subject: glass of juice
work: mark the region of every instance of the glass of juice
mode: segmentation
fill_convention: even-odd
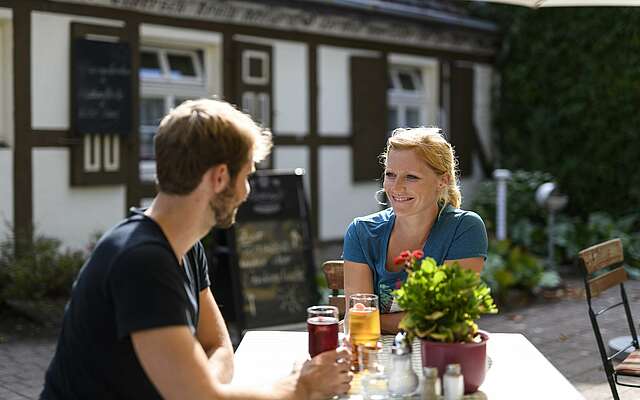
[[[357,350],[358,346],[375,347],[381,335],[380,326],[380,318],[378,306],[378,295],[367,293],[365,294],[352,294],[349,298],[348,321],[348,337],[351,345],[353,357],[352,360],[352,366],[356,371],[359,370]]]
[[[338,309],[334,306],[322,306],[312,306],[307,309],[308,319],[307,317],[308,341],[308,348],[310,356],[313,357],[325,351],[338,348]]]

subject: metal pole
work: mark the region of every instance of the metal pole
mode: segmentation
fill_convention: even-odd
[[[503,240],[507,239],[507,181],[510,179],[511,175],[510,171],[505,169],[495,169],[493,175],[493,176],[496,181],[496,236],[497,240]]]

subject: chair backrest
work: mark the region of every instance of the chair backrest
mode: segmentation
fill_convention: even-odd
[[[331,289],[331,293],[329,296],[329,304],[337,307],[341,318],[344,316],[345,310],[345,297],[341,292],[344,288],[344,264],[343,260],[330,260],[325,262],[324,262],[322,267],[329,289]]]
[[[624,256],[622,244],[620,239],[614,239],[590,247],[579,252],[579,263],[583,270],[585,287],[590,319],[605,371],[614,399],[619,399],[616,385],[617,379],[617,373],[613,366],[612,360],[627,350],[633,348],[638,349],[638,339],[625,290],[624,283],[628,278],[624,266]],[[601,315],[620,306],[623,306],[628,324],[631,340],[628,346],[610,355],[603,339],[600,329],[598,319]],[[620,301],[596,311],[592,308],[592,298],[616,285],[620,286]],[[597,273],[606,268],[611,269],[603,273]]]
[[[624,257],[622,244],[620,239],[614,239],[590,247],[579,252],[579,257],[585,276],[585,288],[589,297],[594,297],[605,291],[613,286],[624,283],[628,278],[627,274],[623,267]],[[593,274],[605,268],[611,268],[611,270],[594,278]]]

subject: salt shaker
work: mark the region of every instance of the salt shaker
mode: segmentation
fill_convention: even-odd
[[[421,400],[437,400],[440,398],[441,390],[441,386],[437,368],[429,367],[423,367],[423,374],[424,378],[421,396]]]
[[[461,368],[460,364],[447,364],[445,375],[444,373],[443,378],[444,400],[462,400],[464,393],[464,385],[463,376],[461,373]]]
[[[404,332],[399,332],[396,336],[391,351],[391,369],[389,375],[389,393],[393,396],[404,396],[412,394],[416,391],[418,384],[418,377],[413,370],[411,363],[411,345]]]

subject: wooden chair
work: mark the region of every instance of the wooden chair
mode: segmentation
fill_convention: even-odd
[[[338,307],[340,318],[344,318],[345,308],[345,297],[343,293],[340,292],[344,290],[344,264],[343,260],[330,260],[325,262],[324,262],[322,267],[329,289],[331,289],[331,293],[329,296],[329,304]]]
[[[633,378],[640,378],[640,353],[637,335],[623,283],[628,279],[627,274],[623,266],[624,261],[622,244],[619,238],[591,246],[579,252],[579,262],[583,270],[589,315],[605,371],[614,399],[619,400],[617,385],[639,387],[634,381],[640,382]],[[602,337],[597,317],[619,306],[623,305],[631,337],[631,341],[627,347],[609,356]],[[620,301],[598,311],[594,311],[591,298],[596,296],[618,284],[620,288]],[[612,360],[630,348],[635,349],[622,363],[614,367]],[[609,267],[609,271],[598,275],[597,272]],[[624,382],[619,381],[622,376]]]

